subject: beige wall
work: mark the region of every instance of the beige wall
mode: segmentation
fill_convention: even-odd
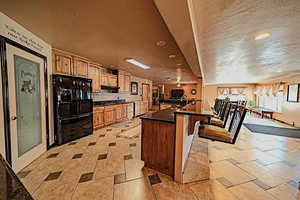
[[[172,98],[171,97],[171,90],[174,89],[183,89],[184,91],[184,93],[190,100],[191,98],[200,99],[198,100],[202,99],[202,81],[200,78],[197,83],[193,84],[183,84],[179,87],[178,88],[176,84],[165,84],[164,87],[164,94],[166,99]],[[191,92],[192,89],[196,89],[197,92],[194,96]]]
[[[245,92],[247,100],[255,100],[254,96],[254,92],[255,86],[254,84],[234,84],[230,85],[226,84],[221,84],[219,85],[207,85],[203,87],[203,99],[209,103],[211,105],[215,104],[214,103],[215,97],[216,99],[218,95],[217,93],[218,87],[244,87],[246,88]]]

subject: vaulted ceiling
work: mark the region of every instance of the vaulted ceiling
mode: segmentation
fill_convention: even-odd
[[[205,84],[228,83],[254,83],[263,81],[290,74],[300,73],[300,0],[197,0],[188,0],[189,5],[200,65],[203,71]],[[260,40],[254,38],[262,33],[269,33],[270,37]]]
[[[52,1],[29,0],[25,1],[9,0],[3,0],[1,3],[0,11],[7,15],[26,28],[56,48],[68,51],[88,58],[107,66],[126,70],[137,76],[150,79],[158,83],[175,83],[178,79],[181,82],[196,82],[196,77],[192,72],[185,58],[169,30],[152,0],[140,0],[120,1],[104,0],[98,1],[94,0],[88,1],[50,0]],[[152,67],[148,70],[141,69],[124,61],[124,59],[130,57]],[[159,41],[165,41],[167,45],[159,46],[156,43]],[[175,55],[175,58],[169,58],[169,55]]]
[[[192,69],[195,66],[189,62],[191,58],[195,60],[195,53],[191,51],[192,45],[188,48],[183,44],[191,44],[194,40],[196,47],[198,60],[205,84],[255,83],[286,76],[292,74],[300,73],[300,0],[154,0],[181,49]],[[188,8],[191,22],[189,26],[183,26],[187,20],[184,16],[186,15],[186,8]],[[255,40],[255,37],[263,33],[269,33],[270,37],[260,40]],[[192,37],[188,29],[192,26],[194,37]]]

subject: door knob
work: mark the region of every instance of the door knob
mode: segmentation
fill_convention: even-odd
[[[11,120],[17,120],[17,116],[13,116],[12,115]]]

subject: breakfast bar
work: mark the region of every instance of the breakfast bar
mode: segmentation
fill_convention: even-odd
[[[207,140],[198,138],[198,133],[200,122],[209,122],[213,114],[209,107],[202,102],[198,101],[193,109],[188,109],[184,107],[180,109],[168,109],[149,114],[141,117],[142,121],[142,159],[145,163],[145,167],[148,167],[170,176],[178,183],[186,183],[196,181],[209,179],[209,166]],[[200,170],[189,170],[196,167]],[[193,157],[198,157],[198,159],[193,159]],[[197,171],[197,174],[192,172]]]

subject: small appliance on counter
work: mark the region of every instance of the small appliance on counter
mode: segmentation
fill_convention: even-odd
[[[54,117],[55,139],[56,143],[59,145],[63,144],[78,138],[92,134],[93,130],[93,112],[92,89],[92,80],[90,79],[81,78],[62,75],[53,75],[53,87]]]

